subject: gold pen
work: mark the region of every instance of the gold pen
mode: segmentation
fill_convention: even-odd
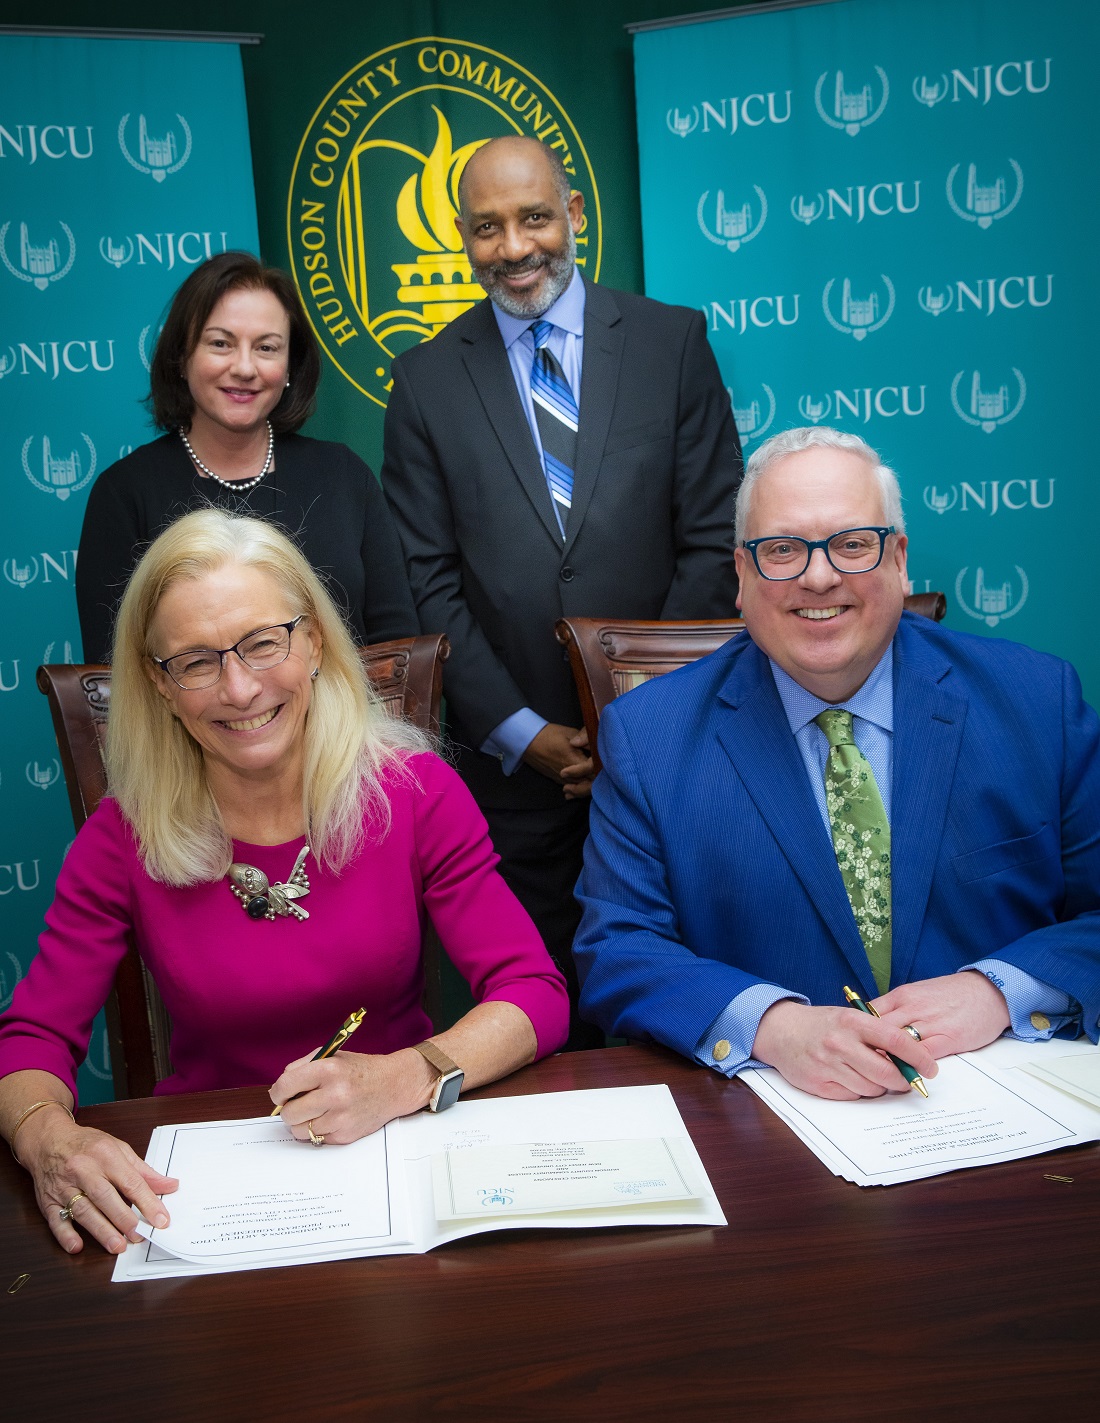
[[[312,1061],[316,1061],[328,1058],[336,1052],[356,1030],[364,1019],[366,1010],[361,1008],[350,1015],[330,1041],[326,1044],[313,1056]],[[275,1107],[269,1115],[273,1117],[280,1115],[283,1103]]]
[[[929,1094],[922,1078],[913,1067],[891,1053],[886,1053],[890,1060],[910,1086],[927,1099]],[[845,985],[843,991],[850,1006],[877,1018],[881,1016],[874,1007]]]

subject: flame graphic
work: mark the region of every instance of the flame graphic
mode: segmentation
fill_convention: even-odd
[[[454,222],[458,212],[458,185],[463,169],[474,152],[490,139],[482,138],[454,149],[451,128],[439,108],[432,104],[437,120],[437,136],[431,153],[426,155],[398,140],[362,138],[356,145],[341,185],[338,207],[340,263],[352,302],[375,340],[390,355],[395,354],[389,343],[398,334],[414,335],[425,341],[486,295],[474,279]],[[367,281],[368,219],[363,200],[365,185],[360,166],[371,150],[396,150],[420,165],[403,183],[395,206],[400,232],[419,255],[414,262],[392,263],[391,270],[398,278],[397,307],[370,312]]]
[[[481,138],[454,151],[450,128],[442,112],[433,105],[438,125],[437,138],[431,154],[423,158],[421,172],[412,174],[401,189],[396,206],[398,224],[407,240],[420,250],[431,253],[459,252],[463,246],[454,222],[458,212],[458,183],[467,161],[487,140]]]

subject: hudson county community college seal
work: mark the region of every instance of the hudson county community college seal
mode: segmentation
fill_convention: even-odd
[[[291,179],[287,217],[292,269],[313,328],[326,352],[343,375],[371,400],[386,405],[392,359],[412,345],[426,341],[485,295],[473,277],[454,224],[459,177],[471,154],[491,138],[512,133],[535,137],[559,153],[575,188],[585,197],[585,224],[577,239],[577,263],[595,280],[600,271],[602,239],[599,193],[580,135],[554,96],[531,73],[495,50],[458,40],[426,37],[402,42],[368,57],[342,77],[320,104],[299,147]]]

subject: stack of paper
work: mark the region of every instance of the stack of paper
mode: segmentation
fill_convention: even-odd
[[[537,1226],[557,1228],[727,1223],[667,1086],[645,1086],[461,1102],[444,1114],[423,1113],[396,1121],[354,1145],[315,1147],[295,1140],[281,1120],[271,1117],[159,1127],[153,1133],[146,1159],[157,1170],[179,1178],[180,1190],[165,1198],[172,1224],[163,1231],[138,1222],[147,1242],[130,1246],[115,1264],[115,1281],[230,1271],[382,1254],[421,1253],[444,1243],[486,1231]]]
[[[1100,1110],[1100,1051],[1090,1047],[1087,1051],[1081,1051],[1077,1044],[1066,1045],[1074,1050],[1049,1060],[1021,1063],[1021,1071],[1039,1079],[1082,1102]]]
[[[819,1099],[792,1086],[774,1069],[747,1070],[740,1077],[836,1175],[862,1186],[892,1184],[971,1167],[1011,1160],[1100,1139],[1100,1112],[1070,1093],[1063,1079],[1095,1081],[1100,1051],[1083,1040],[1025,1043],[1003,1037],[980,1051],[940,1060],[938,1076],[928,1080],[929,1100],[913,1092],[842,1102]]]

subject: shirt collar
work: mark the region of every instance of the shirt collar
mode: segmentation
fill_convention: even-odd
[[[565,290],[541,317],[515,317],[503,311],[493,302],[492,309],[506,349],[510,348],[521,336],[528,332],[534,320],[545,319],[555,326],[577,337],[583,336],[586,291],[580,271],[577,267],[569,284]]]
[[[893,640],[863,685],[840,705],[854,715],[892,734],[893,726]],[[821,700],[798,683],[769,657],[775,683],[792,732],[795,736],[823,710],[835,704]]]

